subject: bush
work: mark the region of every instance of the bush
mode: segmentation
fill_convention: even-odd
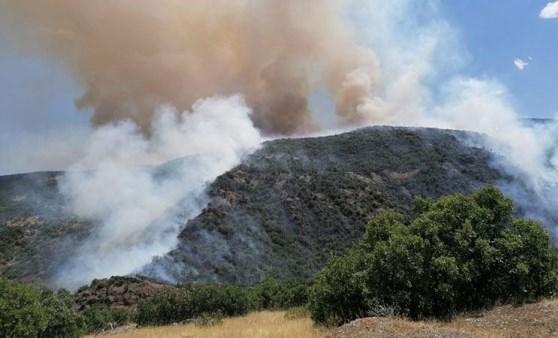
[[[84,331],[87,333],[92,333],[107,330],[115,327],[116,326],[121,326],[135,321],[136,317],[134,311],[126,308],[115,308],[104,305],[98,305],[85,309],[82,313],[84,324]]]
[[[302,281],[295,281],[279,282],[271,277],[251,286],[241,286],[214,284],[205,284],[186,286],[175,289],[167,289],[160,292],[148,299],[141,301],[138,308],[138,325],[161,325],[183,321],[208,322],[208,318],[213,322],[223,317],[243,315],[252,310],[273,309],[285,309],[306,305],[308,297],[307,292],[309,283]]]
[[[9,281],[0,280],[0,337],[78,337],[82,326],[81,317],[73,308],[73,301],[68,291],[62,291],[57,294],[49,290],[36,288]]]
[[[61,290],[56,293],[48,289],[42,289],[41,292],[42,305],[44,308],[47,315],[47,326],[44,331],[39,335],[42,337],[78,337],[83,330],[83,320],[80,314],[75,309],[73,296],[66,290]]]
[[[280,282],[273,278],[267,278],[252,287],[253,307],[256,309],[273,309],[277,310],[303,306],[307,304],[308,299],[308,295],[307,295],[309,283],[301,280],[295,280],[283,282]]]
[[[449,319],[459,312],[488,308],[498,303],[518,303],[529,302],[554,295],[558,289],[558,257],[545,230],[535,221],[513,219],[513,202],[491,185],[479,190],[470,197],[459,195],[444,197],[435,202],[423,199],[418,200],[415,210],[416,218],[407,226],[402,216],[392,212],[384,212],[369,222],[363,239],[359,246],[343,257],[334,259],[319,273],[311,290],[310,305],[313,319],[319,323],[340,324],[383,308],[387,308],[414,319],[430,318]]]
[[[319,323],[330,325],[335,325],[346,322],[366,314],[367,309],[362,280],[362,272],[366,265],[366,254],[355,251],[341,257],[336,257],[329,261],[327,265],[317,276],[313,286],[310,290],[309,295],[309,307],[312,319]]]
[[[204,285],[189,286],[183,287],[173,290],[165,290],[148,299],[140,302],[138,310],[138,323],[141,325],[160,325],[194,319],[203,316],[233,316],[246,314],[251,308],[249,293],[247,288],[238,286],[202,284]]]

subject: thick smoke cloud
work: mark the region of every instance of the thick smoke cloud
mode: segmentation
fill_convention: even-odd
[[[217,95],[229,95],[241,92],[254,110],[253,118],[257,127],[266,132],[286,134],[313,131],[316,127],[309,110],[309,94],[317,88],[326,88],[336,97],[338,115],[348,123],[360,123],[375,115],[375,91],[378,84],[377,60],[371,51],[357,45],[350,28],[343,19],[343,1],[253,0],[173,0],[153,1],[149,0],[93,1],[45,0],[39,2],[30,0],[6,1],[3,9],[20,15],[22,25],[34,28],[37,37],[50,53],[65,61],[83,84],[86,92],[75,101],[78,107],[92,107],[95,112],[91,120],[96,126],[130,118],[146,131],[150,130],[153,113],[159,104],[171,104],[181,111],[188,109],[197,99]]]
[[[160,108],[152,126],[152,136],[148,140],[133,122],[127,121],[100,127],[92,134],[84,157],[70,168],[69,172],[61,179],[60,190],[67,200],[69,209],[76,215],[98,224],[91,236],[80,245],[77,254],[69,259],[53,282],[55,285],[74,289],[96,278],[128,274],[143,266],[154,256],[166,253],[176,245],[179,228],[189,219],[197,215],[205,205],[205,186],[222,173],[239,163],[244,152],[258,146],[261,141],[259,132],[254,128],[250,118],[251,111],[239,95],[227,98],[216,97],[196,102],[192,111],[179,114],[172,107]],[[161,166],[154,166],[167,160],[174,160]]]

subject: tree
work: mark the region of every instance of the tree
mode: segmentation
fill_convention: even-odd
[[[0,280],[0,337],[79,337],[82,323],[81,318],[73,308],[73,301],[67,291],[62,291],[57,294],[47,289],[40,289],[10,281]]]
[[[436,201],[418,199],[415,208],[415,219],[406,226],[403,216],[390,211],[379,214],[368,223],[364,237],[358,247],[350,251],[346,256],[332,260],[318,276],[311,292],[312,316],[318,322],[339,324],[374,311],[377,306],[386,306],[396,310],[400,314],[415,319],[434,317],[447,320],[459,312],[488,308],[498,303],[518,303],[534,301],[540,298],[553,296],[558,291],[558,257],[545,230],[536,221],[513,219],[513,202],[491,185],[479,190],[469,197],[458,194],[441,198]],[[344,299],[349,296],[357,297],[350,305]]]

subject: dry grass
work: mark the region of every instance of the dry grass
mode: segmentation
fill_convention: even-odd
[[[252,313],[244,317],[225,319],[219,324],[212,326],[197,326],[193,324],[185,325],[175,325],[159,327],[140,328],[140,329],[129,328],[123,332],[114,332],[110,334],[110,338],[157,338],[161,337],[180,338],[209,337],[213,338],[252,337],[264,338],[269,337],[285,338],[289,337],[298,338],[322,337],[328,333],[326,329],[315,327],[310,319],[307,317],[288,319],[283,311],[272,312],[267,311],[263,312]]]
[[[315,327],[307,316],[285,316],[285,312],[260,312],[250,314],[244,317],[224,319],[222,323],[214,326],[201,327],[191,324],[137,329],[133,328],[127,328],[122,332],[110,332],[110,338],[140,337],[138,338],[173,337],[179,338],[226,337],[294,337],[299,338],[312,337],[349,338],[380,337],[437,337],[441,338],[482,337],[498,338],[505,337],[527,337],[531,338],[548,337],[558,337],[558,300],[547,300],[539,303],[526,305],[519,307],[505,306],[497,308],[477,316],[463,316],[448,323],[433,321],[415,322],[397,318],[366,318],[354,321],[342,327],[329,330],[323,328]]]
[[[447,323],[433,321],[429,322],[414,322],[402,319],[392,318],[367,318],[355,321],[335,330],[328,337],[335,338],[392,337],[489,337],[493,338],[508,337],[527,337],[531,338],[548,337],[558,337],[558,300],[549,300],[538,303],[525,305],[520,307],[505,306],[496,308],[478,316],[464,316]]]

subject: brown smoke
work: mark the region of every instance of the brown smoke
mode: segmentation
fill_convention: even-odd
[[[376,111],[372,103],[378,80],[375,56],[355,44],[350,30],[342,20],[342,0],[87,0],[7,0],[1,9],[20,16],[22,24],[34,30],[51,53],[65,61],[84,85],[85,93],[75,103],[80,108],[90,107],[94,109],[92,123],[98,125],[129,117],[148,132],[156,106],[170,103],[180,110],[188,110],[196,100],[210,96],[242,93],[254,111],[253,119],[257,127],[268,133],[297,133],[310,131],[316,128],[309,111],[309,94],[316,89],[327,89],[337,98],[337,113],[345,122],[358,123],[375,117]]]

